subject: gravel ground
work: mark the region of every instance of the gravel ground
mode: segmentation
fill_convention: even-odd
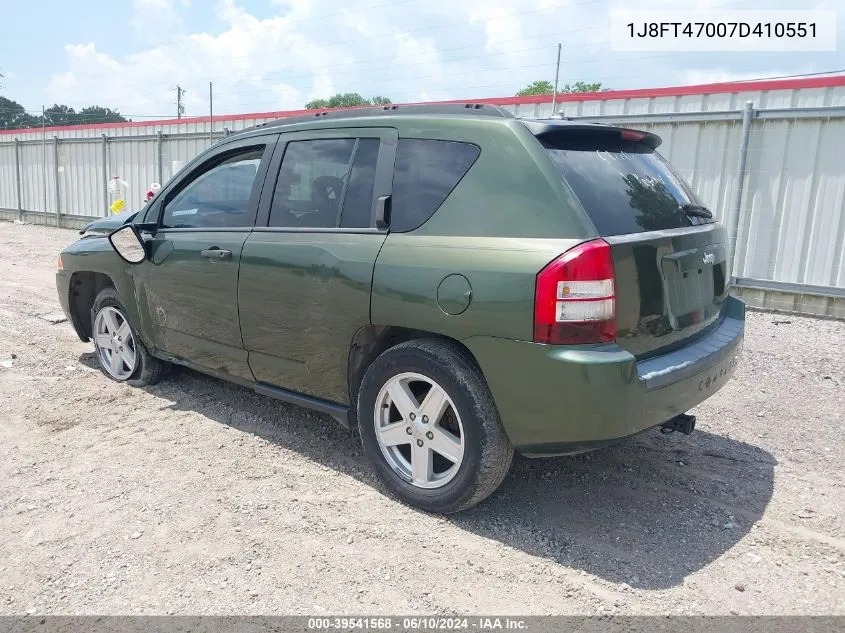
[[[176,371],[154,388],[135,389],[109,381],[93,367],[92,345],[80,342],[67,323],[51,324],[39,316],[59,311],[53,278],[57,251],[77,237],[74,231],[0,223],[0,560],[0,614],[231,614],[411,613],[583,614],[845,614],[845,480],[844,469],[845,323],[750,312],[744,353],[734,380],[696,410],[700,430],[690,437],[652,433],[590,455],[552,460],[519,459],[499,492],[477,508],[447,519],[417,512],[383,495],[357,440],[329,419],[187,370]]]

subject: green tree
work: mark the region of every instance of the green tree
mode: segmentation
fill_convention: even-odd
[[[121,115],[117,110],[112,110],[111,108],[98,106],[87,106],[81,109],[78,116],[80,123],[117,123],[128,122],[129,120]]]
[[[54,126],[60,126],[86,124],[109,123],[114,123],[127,122],[128,120],[116,111],[109,108],[94,105],[83,108],[77,113],[74,108],[64,105],[55,104],[45,110],[46,124]]]
[[[357,93],[346,93],[335,95],[329,98],[329,108],[362,106],[371,105],[371,101],[363,97]]]
[[[565,84],[562,90],[559,91],[559,94],[575,93],[587,93],[607,91],[611,89],[603,88],[600,82],[593,83],[578,81],[573,84]]]
[[[40,125],[40,117],[36,117],[26,112],[24,106],[14,101],[0,96],[0,128],[7,129],[20,129]]]
[[[636,221],[646,231],[664,230],[683,226],[683,213],[679,204],[663,183],[657,180],[645,181],[632,173],[622,178],[627,187],[626,193],[629,197],[629,203],[631,207],[639,211]]]
[[[45,110],[43,121],[41,116],[28,113],[22,105],[5,97],[0,97],[0,128],[7,129],[18,129],[43,126],[42,124],[49,126],[63,126],[98,123],[117,123],[130,121],[115,110],[99,106],[91,106],[83,108],[78,112],[73,108],[66,105],[55,104]]]
[[[310,101],[305,104],[305,109],[324,109],[329,108],[329,103],[328,99],[315,99]]]
[[[46,125],[59,126],[73,125],[79,122],[78,116],[74,108],[63,105],[56,104],[44,110],[44,115],[46,121]]]
[[[589,82],[578,81],[573,84],[565,84],[558,92],[558,94],[583,93],[606,91],[610,89],[603,88],[600,82],[591,83]],[[551,82],[544,80],[539,80],[533,82],[516,93],[516,96],[528,96],[554,94],[554,87]]]
[[[551,94],[554,92],[554,87],[552,83],[545,80],[538,80],[540,81],[535,81],[520,90],[515,95],[519,97],[529,96]]]
[[[392,103],[389,98],[381,96],[375,96],[371,98],[362,97],[359,93],[339,93],[327,99],[315,99],[305,104],[305,109],[319,109],[340,108],[361,106],[380,105],[386,105]]]

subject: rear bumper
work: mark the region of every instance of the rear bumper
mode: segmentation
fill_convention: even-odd
[[[743,342],[745,314],[743,302],[729,296],[719,326],[694,343],[665,355],[638,362],[634,356],[616,344],[570,347],[552,346],[488,337],[474,337],[464,341],[479,363],[490,387],[505,429],[517,450],[528,456],[571,454],[594,449],[658,425],[700,403],[721,388],[733,373]]]

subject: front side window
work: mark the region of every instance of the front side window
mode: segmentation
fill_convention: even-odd
[[[286,148],[274,191],[269,221],[271,227],[332,228],[337,227],[357,228],[370,226],[370,221],[379,139],[371,138],[344,138],[289,142]]]
[[[211,228],[248,227],[253,225],[252,211],[249,207],[252,190],[264,150],[262,146],[250,148],[231,156],[203,172],[166,203],[162,219],[162,228]]]

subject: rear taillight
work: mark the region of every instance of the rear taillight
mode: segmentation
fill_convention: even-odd
[[[536,281],[535,300],[534,342],[547,344],[571,344],[608,342],[616,338],[615,292],[614,269],[610,245],[601,238],[578,245],[567,251],[549,264],[538,273]]]

